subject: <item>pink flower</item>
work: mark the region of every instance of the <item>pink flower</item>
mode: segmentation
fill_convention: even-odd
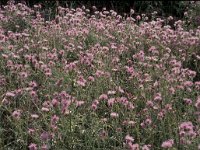
[[[99,97],[99,100],[107,100],[108,98],[109,97],[105,94],[101,94]]]
[[[135,121],[128,121],[128,125],[132,127],[134,127],[136,123]]]
[[[94,100],[91,107],[93,111],[94,110],[95,111],[96,110],[99,103],[99,101],[98,100]]]
[[[198,82],[195,82],[195,88],[199,90],[200,90],[200,81],[196,81]]]
[[[21,72],[20,75],[21,78],[24,79],[28,77],[28,74],[25,72]]]
[[[103,71],[99,70],[97,70],[95,74],[97,77],[100,77],[104,75],[105,73]]]
[[[134,142],[134,138],[132,136],[128,135],[127,134],[125,138],[126,142]]]
[[[94,100],[93,103],[93,104],[98,105],[99,103],[99,101],[98,100]]]
[[[113,106],[114,102],[115,102],[115,98],[112,98],[108,99],[108,105],[109,107]]]
[[[58,122],[59,118],[57,115],[53,115],[51,119],[51,123],[54,124],[56,124]]]
[[[148,117],[145,121],[146,126],[147,125],[150,125],[152,122],[153,121],[149,118]]]
[[[163,148],[171,148],[173,146],[174,142],[174,140],[173,139],[169,139],[171,140],[164,141],[161,146]]]
[[[129,102],[127,104],[127,108],[130,110],[132,110],[136,107],[132,104],[134,103]]]
[[[48,146],[45,144],[44,143],[41,147],[41,150],[48,150]]]
[[[93,76],[89,76],[88,79],[89,81],[94,82],[94,80],[95,80]]]
[[[142,150],[150,150],[150,145],[144,145],[142,148]]]
[[[182,122],[179,127],[179,131],[180,139],[182,144],[187,144],[191,143],[191,140],[196,137],[197,133],[195,132],[194,127],[192,123],[193,122],[187,121],[189,122]]]
[[[37,93],[36,95],[36,91],[30,91],[30,95],[33,97],[36,97]]]
[[[14,97],[16,95],[12,92],[7,92],[6,95],[8,97]]]
[[[127,72],[127,73],[131,74],[135,74],[133,73],[135,72],[133,67],[125,66],[125,68]]]
[[[191,87],[193,84],[193,82],[189,81],[185,81],[184,84],[185,87]]]
[[[147,101],[146,104],[148,107],[153,107],[154,105],[155,104],[151,101]]]
[[[105,139],[108,135],[108,133],[104,130],[102,130],[99,134],[99,135],[101,139]]]
[[[86,102],[82,101],[76,101],[76,106],[78,107],[84,104]]]
[[[51,102],[54,107],[58,106],[60,102],[56,99],[55,98],[51,100],[53,101]]]
[[[47,132],[43,132],[40,136],[40,137],[42,141],[46,141],[50,138],[50,134]]]
[[[97,105],[96,104],[92,104],[92,109],[95,110],[97,109]]]
[[[139,144],[132,144],[132,142],[128,142],[127,145],[129,149],[130,150],[139,150]]]
[[[112,95],[116,94],[116,91],[111,91],[111,90],[107,92],[109,94],[107,95]]]
[[[124,93],[124,91],[120,86],[118,88],[117,86],[117,90],[121,93]]]
[[[13,118],[18,119],[20,119],[21,115],[21,110],[15,110],[12,114]]]
[[[36,119],[40,117],[36,114],[31,114],[31,118]]]
[[[33,135],[35,131],[35,129],[29,128],[28,130],[28,134]]]
[[[46,70],[45,68],[45,74],[48,78],[49,77],[52,75],[51,69],[47,68]]]
[[[154,100],[157,101],[161,101],[162,100],[161,93],[156,93],[155,97],[154,95]]]
[[[195,104],[195,107],[200,110],[200,97],[199,95]]]
[[[138,14],[136,17],[137,20],[140,20],[141,18],[140,14],[139,16]]]
[[[36,144],[32,143],[28,146],[29,150],[37,150],[38,149]]]
[[[37,83],[35,81],[31,81],[29,84],[29,86],[35,88],[33,87],[37,87]]]
[[[151,46],[149,49],[150,52],[152,52],[156,50],[156,47],[155,46]]]
[[[113,112],[109,115],[113,118],[115,118],[119,117],[119,114],[115,112]]]
[[[183,100],[187,105],[191,105],[192,104],[192,100],[188,98],[184,98]]]
[[[86,83],[87,81],[82,77],[84,76],[80,76],[77,82],[77,84],[84,87],[85,85],[86,87]]]
[[[169,90],[171,94],[175,94],[175,89],[172,87],[170,87]]]
[[[49,108],[45,107],[42,107],[41,111],[45,112],[49,112]]]

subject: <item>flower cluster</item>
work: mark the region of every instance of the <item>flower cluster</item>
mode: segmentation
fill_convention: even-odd
[[[75,9],[58,7],[55,19],[50,19],[42,13],[40,5],[35,5],[32,9],[23,4],[10,3],[0,10],[0,108],[1,124],[0,147],[7,149],[49,150],[54,149],[116,149],[145,150],[166,148],[183,149],[198,149],[200,138],[200,92],[199,69],[190,66],[200,66],[200,55],[199,51],[200,41],[200,27],[189,31],[184,28],[184,21],[180,20],[174,22],[175,29],[164,23],[173,20],[173,16],[166,19],[156,18],[148,21],[145,14],[132,17],[135,12],[131,9],[131,16],[123,17],[113,10],[98,10],[94,7],[94,14],[88,9],[84,7]]]

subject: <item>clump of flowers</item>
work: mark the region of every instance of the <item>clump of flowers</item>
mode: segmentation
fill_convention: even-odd
[[[35,150],[40,149],[44,150],[53,149],[128,149],[132,150],[169,149],[197,149],[200,141],[199,131],[200,113],[200,91],[199,70],[193,68],[199,64],[200,27],[190,30],[185,29],[185,22],[181,20],[175,21],[172,15],[166,19],[152,17],[150,21],[145,14],[138,15],[135,11],[131,10],[131,15],[125,17],[112,10],[103,9],[98,11],[96,7],[89,9],[83,7],[74,9],[58,7],[54,18],[50,19],[42,13],[42,5],[36,5],[31,9],[24,4],[12,2],[0,9],[0,111],[1,118],[0,129],[0,146],[4,149],[26,149]],[[166,23],[174,20],[174,29]],[[192,64],[193,57],[195,60]]]
[[[171,140],[164,141],[161,146],[163,148],[167,148],[168,149],[173,147],[174,141],[173,139],[169,139]]]
[[[179,131],[180,139],[182,144],[191,144],[191,140],[195,138],[197,134],[196,133],[194,129],[194,127],[192,123],[193,122],[184,122],[182,123],[181,123],[179,127]]]

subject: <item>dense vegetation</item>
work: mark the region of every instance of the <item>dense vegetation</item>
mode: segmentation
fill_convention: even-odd
[[[98,149],[107,150],[113,149],[118,150],[126,149],[133,150],[156,150],[163,149],[180,150],[184,149],[193,150],[200,149],[200,48],[200,27],[196,24],[191,24],[193,16],[198,16],[195,11],[185,12],[185,20],[174,21],[174,29],[168,24],[175,19],[171,16],[164,18],[157,18],[155,11],[149,16],[144,14],[138,15],[132,8],[128,16],[123,17],[113,10],[99,10],[93,7],[94,15],[91,15],[91,10],[84,6],[75,9],[60,7],[56,8],[55,18],[45,13],[41,5],[36,5],[32,8],[20,3],[16,4],[10,3],[0,10],[0,121],[0,148],[7,150],[38,150],[77,150],[81,149],[86,150]]]
[[[57,0],[53,1],[37,0],[30,0],[32,1],[26,0],[15,0],[16,4],[18,2],[22,2],[27,4],[28,6],[32,7],[36,4],[40,4],[44,7],[42,8],[50,9],[54,9],[59,5],[63,7],[67,5],[70,7],[77,8],[75,7],[80,7],[83,5],[87,7],[88,8],[92,8],[90,7],[95,6],[99,9],[103,9],[101,8],[105,7],[110,10],[110,9],[114,10],[120,14],[127,13],[129,13],[130,9],[134,9],[137,13],[150,13],[154,11],[157,11],[159,16],[167,16],[172,15],[181,18],[183,18],[184,14],[185,11],[190,7],[192,3],[196,3],[195,2],[187,1],[134,1],[130,0],[116,1],[110,0],[106,1],[96,0],[91,1],[75,0]],[[8,0],[1,0],[0,5],[6,5]]]

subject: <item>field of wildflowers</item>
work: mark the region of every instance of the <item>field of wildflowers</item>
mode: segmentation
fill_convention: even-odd
[[[200,28],[186,30],[184,21],[179,20],[175,22],[173,30],[167,23],[174,19],[171,16],[165,19],[155,18],[150,19],[144,14],[133,17],[135,11],[131,10],[130,16],[125,18],[119,15],[115,11],[104,9],[100,11],[96,10],[94,15],[90,15],[90,10],[84,7],[73,9],[58,7],[58,13],[52,21],[40,14],[40,5],[37,5],[32,9],[21,3],[15,4],[10,3],[0,10],[0,149],[5,150],[109,150],[157,150],[161,149],[176,150],[195,150],[200,149],[200,34]]]

